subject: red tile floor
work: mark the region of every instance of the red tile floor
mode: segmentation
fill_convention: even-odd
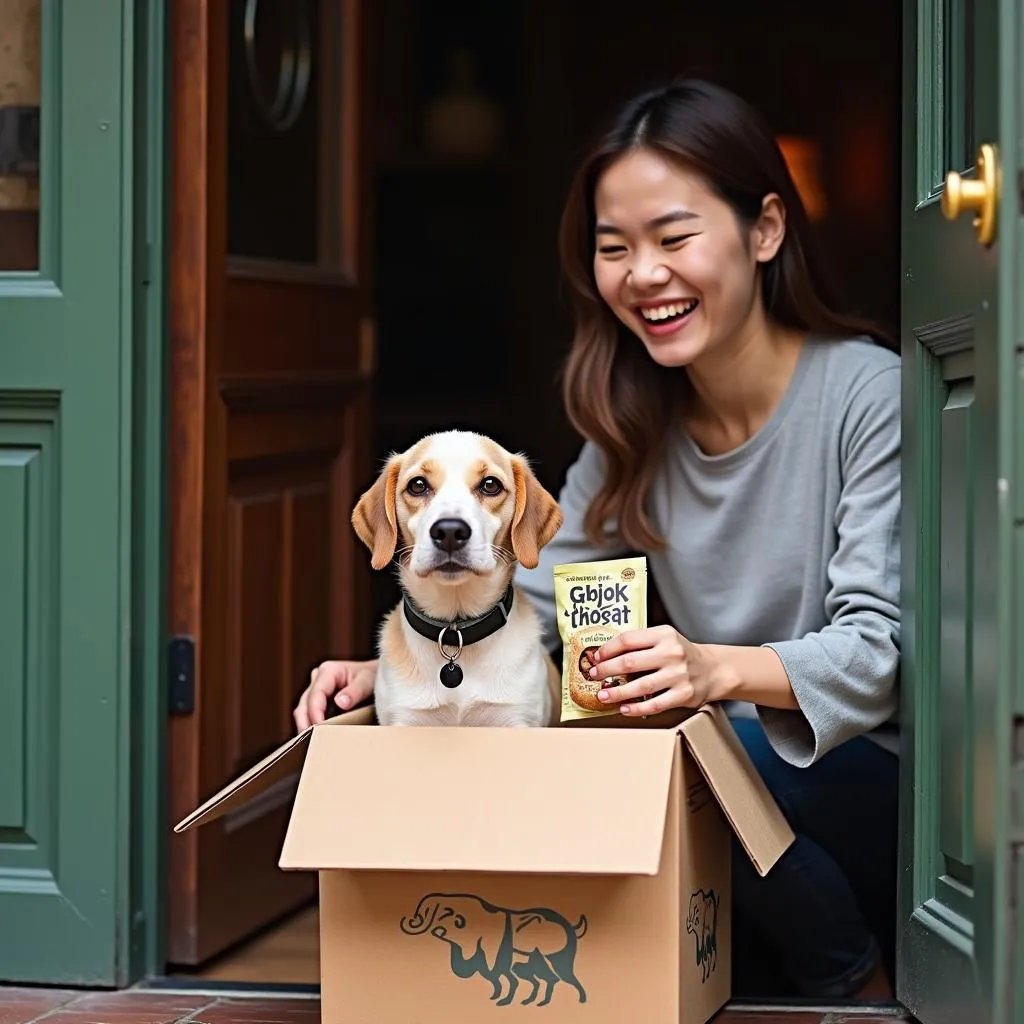
[[[161,1024],[320,1024],[320,1007],[317,998],[276,998],[198,995],[182,993],[133,990],[115,993],[83,993],[64,990],[13,988],[0,988],[0,1024]],[[737,1008],[725,1010],[714,1019],[714,1024],[895,1024],[909,1019],[895,1011],[793,1010]]]

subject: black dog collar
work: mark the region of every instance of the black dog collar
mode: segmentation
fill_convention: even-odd
[[[407,594],[403,594],[403,606],[405,617],[414,630],[424,637],[437,643],[441,654],[447,661],[440,671],[440,681],[448,688],[458,687],[463,678],[463,672],[456,662],[463,648],[491,636],[506,624],[513,604],[514,591],[511,584],[501,600],[485,614],[471,619],[448,621],[439,620],[427,615],[414,604]],[[455,654],[449,654],[446,648],[455,648]]]

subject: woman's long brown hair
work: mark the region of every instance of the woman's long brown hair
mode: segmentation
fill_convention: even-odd
[[[576,327],[564,374],[563,391],[568,417],[577,430],[601,449],[607,474],[586,515],[585,530],[592,543],[601,544],[609,519],[629,545],[640,550],[660,549],[665,543],[652,524],[646,508],[648,494],[664,452],[665,441],[688,387],[685,370],[660,367],[600,298],[594,278],[595,227],[594,196],[599,176],[618,157],[640,148],[652,150],[699,173],[744,223],[753,224],[761,213],[763,197],[776,192],[786,209],[786,234],[777,255],[762,270],[762,296],[767,316],[780,326],[836,337],[869,336],[889,346],[891,342],[875,324],[840,312],[821,259],[814,246],[810,222],[777,143],[761,117],[739,97],[720,87],[698,80],[685,80],[630,100],[576,172],[562,218],[559,241],[563,269],[570,287]]]

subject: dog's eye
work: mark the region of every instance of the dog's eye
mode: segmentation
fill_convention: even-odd
[[[480,491],[487,496],[495,496],[501,493],[504,489],[502,484],[496,477],[490,476],[483,479],[479,486]]]
[[[407,493],[414,496],[421,496],[426,493],[429,488],[428,482],[422,477],[415,477],[409,481],[406,487]]]

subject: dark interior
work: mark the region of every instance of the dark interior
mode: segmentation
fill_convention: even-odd
[[[511,449],[527,452],[546,486],[557,489],[580,444],[561,410],[558,376],[572,333],[557,263],[556,232],[564,195],[577,158],[614,107],[634,92],[684,74],[697,74],[731,87],[756,104],[798,158],[801,147],[816,156],[822,241],[851,307],[896,329],[899,309],[900,7],[884,0],[841,0],[826,6],[806,0],[686,5],[666,0],[627,5],[618,0],[431,0],[374,0],[382,31],[374,62],[375,304],[379,328],[379,370],[376,388],[376,458],[405,447],[430,430],[462,425],[487,432]],[[398,597],[392,578],[378,574],[376,601],[381,613]]]

